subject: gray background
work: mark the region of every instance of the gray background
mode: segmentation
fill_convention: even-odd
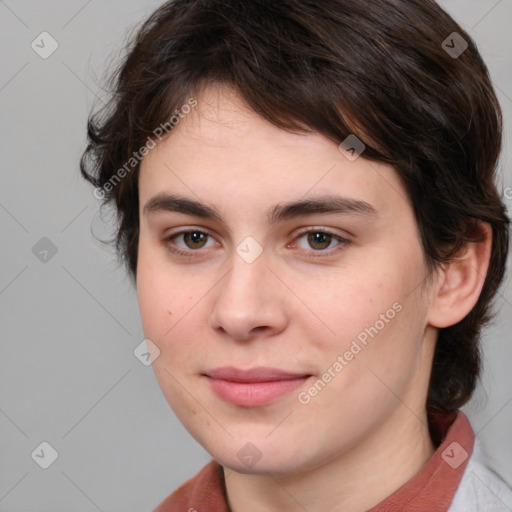
[[[164,401],[152,372],[134,357],[133,351],[143,338],[135,292],[111,250],[103,248],[90,233],[105,237],[109,232],[98,214],[98,202],[78,174],[78,160],[84,148],[86,120],[90,108],[104,97],[98,85],[107,62],[122,46],[127,30],[148,16],[161,1],[0,0],[0,67],[1,151],[0,225],[1,233],[0,315],[2,334],[0,365],[0,511],[149,511],[211,458],[187,433]],[[512,485],[512,343],[512,296],[509,276],[498,300],[500,311],[493,326],[487,330],[484,343],[485,367],[482,384],[465,410],[490,456],[490,465]],[[503,188],[512,187],[511,158],[512,87],[511,50],[512,0],[447,0],[440,3],[471,33],[488,65],[505,115],[505,150],[501,161]],[[30,456],[44,440],[59,452],[56,461],[45,471]],[[42,31],[48,31],[60,47],[44,60],[30,46]],[[50,244],[41,238],[47,237],[58,251],[53,255],[40,252]],[[507,188],[507,204],[512,207],[512,188]]]

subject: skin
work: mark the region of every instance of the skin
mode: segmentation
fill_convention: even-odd
[[[208,87],[196,96],[198,104],[142,161],[139,180],[140,224],[137,276],[137,292],[145,335],[161,351],[152,366],[164,396],[184,427],[224,468],[229,506],[235,512],[311,510],[320,511],[363,511],[377,504],[417,473],[435,450],[429,435],[425,407],[431,365],[438,329],[456,323],[470,311],[480,293],[489,260],[490,232],[484,242],[468,246],[457,261],[428,276],[413,211],[394,169],[364,159],[348,160],[335,143],[318,134],[293,134],[275,127],[252,112],[230,88]],[[223,402],[211,390],[204,371],[227,364],[243,369],[267,366],[313,375],[305,385],[265,406],[243,407]],[[335,194],[371,204],[377,215],[319,213],[268,224],[266,211],[278,203]],[[397,302],[402,308],[323,389],[306,404],[299,403],[298,393],[308,390],[366,328],[373,325]],[[170,211],[148,211],[143,208],[154,196],[166,192],[209,204],[220,212],[222,222]],[[250,264],[237,253],[236,247],[249,235],[262,246],[263,253]],[[322,227],[350,241],[340,244],[334,236],[321,246],[301,231]],[[262,456],[251,468],[237,457],[236,453],[250,441]],[[165,238],[183,229],[211,233],[201,245],[182,234],[170,241]],[[173,247],[193,254],[189,258],[171,253]]]

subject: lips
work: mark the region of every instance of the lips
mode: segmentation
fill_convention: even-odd
[[[274,368],[260,367],[244,370],[233,367],[221,367],[207,371],[204,375],[208,380],[212,390],[222,400],[239,406],[252,407],[265,405],[273,402],[284,395],[289,393],[309,379],[312,375],[305,373],[300,373]]]

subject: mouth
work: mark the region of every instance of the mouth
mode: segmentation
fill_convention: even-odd
[[[266,405],[272,403],[305,383],[313,375],[305,373],[292,372],[280,369],[264,367],[260,367],[244,370],[232,367],[222,367],[207,371],[202,375],[207,379],[212,390],[223,401],[242,407],[253,407]]]

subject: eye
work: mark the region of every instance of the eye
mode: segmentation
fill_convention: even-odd
[[[198,229],[193,229],[191,230],[184,230],[170,235],[163,240],[164,245],[173,253],[174,253],[186,256],[190,256],[192,252],[196,252],[200,249],[207,247],[208,238],[212,236],[209,233]],[[184,245],[180,245],[175,242],[175,240],[181,240]]]
[[[312,257],[321,256],[344,249],[346,245],[350,243],[350,241],[342,237],[323,228],[313,228],[303,232],[298,235],[297,240],[304,239],[308,247],[298,244],[300,249],[308,252],[316,252],[321,254],[311,254]],[[332,242],[338,242],[333,247]]]

